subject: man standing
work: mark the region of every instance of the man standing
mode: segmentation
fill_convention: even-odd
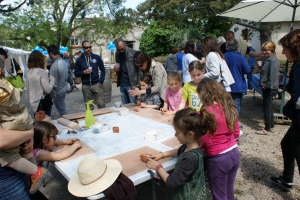
[[[59,112],[60,116],[69,114],[68,113],[68,112],[65,105],[65,97],[67,93],[68,89],[68,84],[67,80],[68,76],[68,70],[67,65],[61,57],[60,58],[59,49],[54,45],[50,45],[47,49],[49,56],[50,57],[52,61],[51,62],[50,75],[54,77],[55,79],[55,83],[53,89],[51,93],[54,97],[53,102],[58,112]]]
[[[73,81],[73,71],[71,66],[73,63],[74,62],[70,59],[69,54],[67,51],[64,51],[63,54],[63,58],[66,63],[68,67],[68,78],[67,80],[70,85],[70,89],[69,89],[68,93],[73,91],[73,88],[76,87]]]
[[[120,87],[120,90],[122,102],[124,104],[132,103],[136,103],[136,96],[131,96],[128,90],[132,90],[132,86],[135,86],[134,87],[139,85],[139,70],[135,68],[133,61],[133,58],[136,52],[136,51],[126,46],[126,44],[123,39],[119,38],[117,38],[114,42],[115,45],[117,49],[117,51],[115,55],[116,63],[120,63],[120,68],[117,68],[119,67],[115,65],[115,69],[117,72],[118,79],[117,83],[117,87],[121,86]]]
[[[77,77],[81,77],[82,83],[82,92],[84,97],[84,101],[87,102],[94,99],[95,98],[98,109],[103,108],[105,107],[105,103],[103,99],[103,90],[102,86],[104,81],[105,75],[105,70],[102,59],[101,59],[99,55],[93,54],[91,51],[91,45],[89,41],[83,41],[82,43],[82,47],[84,51],[84,53],[76,60],[75,67],[75,76]],[[93,110],[95,106],[91,105],[90,104],[90,109]],[[99,69],[101,72],[101,76],[99,79]]]
[[[238,41],[234,39],[232,39],[227,42],[226,47],[227,51],[224,55],[226,58],[226,62],[234,79],[235,83],[230,86],[231,88],[231,95],[233,99],[238,112],[239,114],[242,104],[243,93],[247,92],[247,85],[246,81],[244,77],[244,74],[248,74],[250,72],[250,68],[245,58],[238,52],[237,53],[238,47]]]

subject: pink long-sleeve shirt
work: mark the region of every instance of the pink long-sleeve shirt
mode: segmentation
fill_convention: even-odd
[[[206,109],[215,115],[217,127],[216,128],[216,132],[211,136],[207,133],[203,136],[200,139],[201,148],[205,149],[205,154],[208,156],[214,156],[219,154],[225,151],[235,145],[236,145],[236,143],[235,139],[239,137],[240,131],[239,125],[238,121],[236,122],[234,131],[229,130],[228,125],[227,127],[226,121],[225,114],[222,107],[221,106],[221,111],[218,104],[214,104],[213,107],[211,106],[206,107]]]

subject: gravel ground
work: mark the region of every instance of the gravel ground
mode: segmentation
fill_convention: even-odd
[[[244,134],[240,137],[240,142],[239,149],[241,153],[241,161],[235,182],[235,193],[237,199],[245,199],[250,200],[254,199],[267,200],[272,199],[277,200],[281,199],[286,200],[299,199],[299,182],[298,169],[295,170],[294,184],[294,189],[290,192],[286,193],[280,188],[270,182],[270,176],[277,176],[281,175],[283,168],[283,160],[280,146],[280,142],[289,127],[288,125],[275,125],[275,133],[269,135],[256,135],[254,132],[263,126],[262,97],[256,93],[256,98],[253,100],[253,94],[250,90],[244,98],[240,116],[240,123],[243,127]],[[67,189],[67,181],[55,168],[53,164],[49,164],[49,172],[45,179],[47,186],[39,189],[45,196],[51,200],[86,199],[84,198],[77,198],[71,195]],[[81,91],[75,91],[66,96],[67,109],[69,113],[73,113],[85,111],[84,101]],[[138,196],[134,199],[152,200],[152,189],[151,182],[148,181],[137,186]],[[156,188],[158,200],[165,200],[172,199],[172,193],[170,189],[161,186]],[[112,102],[106,106],[113,106],[115,101],[120,101],[119,89],[113,83]],[[274,113],[279,113],[280,100],[273,100]],[[59,116],[54,106],[52,112],[52,119],[57,119]],[[28,97],[26,92],[21,100],[28,105]],[[211,199],[211,195],[208,195],[208,199]]]

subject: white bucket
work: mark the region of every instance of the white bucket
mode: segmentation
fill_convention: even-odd
[[[161,139],[165,137],[165,130],[161,128],[157,128],[155,129],[154,129],[147,131],[144,132],[145,138],[148,141],[156,141]]]

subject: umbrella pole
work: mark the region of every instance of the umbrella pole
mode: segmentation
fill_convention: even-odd
[[[285,79],[284,77],[284,85],[283,90],[281,96],[281,101],[280,112],[282,115],[282,111],[284,104],[285,99],[286,83],[287,78],[288,66],[289,62],[287,59],[286,64],[284,75]],[[293,27],[295,15],[297,3],[298,0],[295,0],[295,4],[293,8],[293,14],[292,19],[290,32],[293,31]]]

